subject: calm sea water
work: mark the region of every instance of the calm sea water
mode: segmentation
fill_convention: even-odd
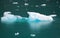
[[[57,1],[55,0],[52,1],[52,0],[48,2],[47,2],[47,6],[45,7],[40,7],[42,6],[37,7],[33,7],[38,4],[39,5],[43,3],[46,3],[45,1],[39,0],[33,0],[29,2],[30,1],[28,1],[30,5],[26,7],[27,6],[22,5],[24,4],[23,0],[21,1],[21,0],[20,0],[17,2],[22,1],[18,4],[19,5],[13,5],[10,3],[14,1],[11,0],[10,2],[7,0],[1,0],[0,3],[0,17],[3,16],[3,12],[6,11],[11,11],[13,13],[11,14],[20,15],[24,17],[28,17],[27,13],[25,12],[30,11],[39,12],[39,13],[48,15],[53,14],[57,14],[57,17],[54,18],[55,21],[48,25],[48,27],[39,29],[39,31],[32,31],[30,28],[28,23],[26,22],[17,23],[9,25],[6,25],[2,23],[0,23],[0,38],[60,38],[60,8],[58,8],[60,4],[60,1],[58,0],[59,2],[59,4],[54,3]],[[17,32],[21,33],[17,36],[15,36],[16,31]],[[30,36],[30,34],[36,34],[36,36],[34,37]],[[15,7],[17,6],[20,6],[20,8]],[[16,9],[19,9],[19,11],[14,10]],[[16,1],[18,0],[13,0]],[[37,2],[36,3],[36,1],[37,1]],[[34,6],[31,6],[32,5]],[[26,11],[26,9],[27,9],[27,10]],[[54,12],[56,13],[53,13]]]

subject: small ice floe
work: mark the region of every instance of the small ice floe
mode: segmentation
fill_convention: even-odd
[[[24,3],[25,7],[26,6],[30,5],[28,3]]]
[[[19,35],[19,32],[17,32],[16,31],[15,36]]]
[[[9,12],[4,12],[3,18],[2,16],[1,18],[1,22],[5,23],[9,24],[7,23],[11,23],[15,22],[16,18],[15,16],[10,13],[12,12],[7,11]]]
[[[41,4],[41,6],[46,6],[46,4]]]
[[[12,2],[12,4],[18,4],[18,2]]]
[[[4,23],[8,24],[15,23],[17,20],[23,18],[20,16],[11,14],[11,12],[10,11],[6,11],[6,13],[5,11],[2,18],[1,16],[1,22]]]
[[[31,37],[35,37],[37,35],[33,34],[30,34]]]
[[[36,20],[45,21],[53,21],[53,17],[57,16],[55,14],[53,15],[47,15],[49,16],[46,15],[34,12],[27,12],[29,15],[29,20],[32,21]]]

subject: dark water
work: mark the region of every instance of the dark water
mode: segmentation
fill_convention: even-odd
[[[25,1],[23,0],[0,0],[0,17],[3,16],[3,12],[6,11],[11,11],[13,13],[11,14],[20,15],[24,17],[28,17],[28,16],[26,12],[28,11],[39,12],[39,13],[48,15],[53,14],[57,14],[57,17],[54,18],[55,21],[50,24],[50,26],[48,25],[50,27],[46,28],[43,29],[42,27],[38,32],[33,31],[29,28],[29,24],[27,22],[17,23],[9,25],[7,25],[0,23],[0,38],[60,38],[60,7],[59,9],[60,4],[60,0],[58,0],[58,5],[56,2],[57,0],[51,0],[47,2],[44,0],[27,0],[27,2],[31,5],[27,6],[24,6]],[[14,1],[18,1],[19,3],[18,5],[14,5],[10,3]],[[48,5],[45,7],[41,7],[40,4],[43,4],[41,3],[46,3]],[[31,37],[30,34],[34,34],[33,33],[37,35],[35,37]],[[15,36],[16,31],[17,32],[21,33],[17,36]],[[38,7],[34,7],[35,5],[39,5],[40,6]],[[15,7],[17,6],[21,6],[19,8]],[[20,9],[18,11],[14,9]],[[26,9],[27,9],[27,10],[26,11]],[[54,12],[56,13],[53,13]]]

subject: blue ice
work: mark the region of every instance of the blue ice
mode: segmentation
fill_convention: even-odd
[[[25,22],[24,21],[28,22],[31,28],[34,29],[39,29],[42,25],[46,25],[50,23],[54,20],[53,17],[57,16],[55,14],[51,15],[47,15],[49,16],[35,12],[28,12],[26,13],[30,16],[28,18],[17,15],[11,14],[11,12],[9,11],[6,12],[5,11],[2,18],[1,16],[1,22],[4,23],[9,24],[17,22],[23,22],[21,21]]]

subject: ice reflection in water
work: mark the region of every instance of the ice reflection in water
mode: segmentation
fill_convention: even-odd
[[[30,23],[29,21],[30,28],[33,30],[40,30],[38,29],[46,27],[52,22],[46,21],[42,21],[38,22],[32,21]]]

